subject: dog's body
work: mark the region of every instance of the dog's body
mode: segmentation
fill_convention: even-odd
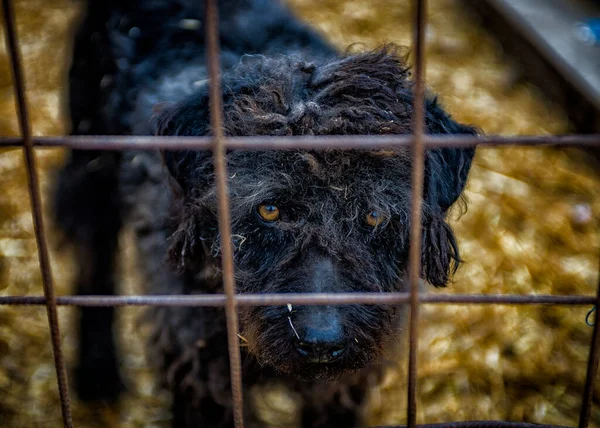
[[[238,292],[337,292],[402,290],[407,261],[410,196],[410,154],[404,150],[366,151],[233,151],[227,155]],[[148,294],[222,293],[219,265],[220,252],[211,153],[199,151],[159,152],[112,152],[74,151],[60,177],[56,202],[56,219],[75,246],[80,271],[76,283],[80,294],[114,294],[118,235],[124,223],[135,231],[139,265]],[[390,47],[354,56],[342,56],[273,0],[219,0],[223,78],[224,128],[226,135],[406,134],[410,132],[412,96],[406,65]],[[205,63],[203,5],[189,0],[132,0],[125,2],[92,1],[76,39],[70,77],[70,109],[74,134],[209,135],[208,84]],[[243,351],[245,387],[276,378],[300,392],[304,400],[302,419],[303,426],[348,426],[358,423],[359,407],[386,342],[393,340],[401,310],[384,306],[355,305],[351,306],[240,308],[240,334],[248,342]],[[228,426],[232,423],[226,331],[222,308],[153,308],[150,318],[154,327],[150,348],[163,368],[164,380],[173,392],[174,426]],[[446,212],[462,192],[474,153],[472,149],[439,149],[427,153],[423,223],[423,277],[436,286],[444,286],[459,258],[452,231],[445,222]],[[77,389],[82,398],[115,398],[121,388],[111,329],[114,310],[103,308],[82,309]],[[472,128],[455,123],[431,98],[427,102],[426,126],[429,133],[475,133]]]

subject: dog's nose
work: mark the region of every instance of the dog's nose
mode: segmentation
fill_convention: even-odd
[[[342,330],[340,324],[336,322],[325,328],[320,328],[309,326],[304,327],[299,333],[297,340],[295,342],[295,347],[299,354],[307,361],[313,363],[330,363],[335,361],[341,357],[345,350],[344,340]]]

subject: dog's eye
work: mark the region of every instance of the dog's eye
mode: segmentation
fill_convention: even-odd
[[[258,207],[258,213],[262,220],[269,222],[274,222],[280,218],[280,212],[277,206],[269,204],[263,204]]]
[[[383,222],[385,218],[382,214],[375,210],[371,211],[367,215],[365,220],[367,224],[368,225],[372,227],[376,227],[380,225]]]

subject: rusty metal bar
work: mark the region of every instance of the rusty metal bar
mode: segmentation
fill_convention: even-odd
[[[318,136],[314,137],[294,136],[229,137],[221,139],[225,149],[256,150],[324,149],[378,149],[408,147],[413,143],[413,137],[409,135],[372,135],[364,136],[356,135],[340,136]],[[37,147],[67,147],[83,150],[123,150],[166,149],[179,150],[188,149],[209,150],[213,148],[213,137],[157,136],[63,136],[61,137],[32,137],[33,144]],[[526,146],[595,147],[600,146],[600,134],[592,135],[524,136],[503,137],[505,136],[429,135],[423,137],[423,144],[426,148],[453,147],[471,147]],[[0,147],[23,146],[23,139],[19,137],[0,137]]]
[[[218,14],[216,0],[207,0],[205,8],[207,62],[210,82],[209,87],[209,105],[212,134],[214,141],[213,155],[217,192],[219,229],[222,254],[221,258],[223,278],[223,284],[226,297],[225,305],[231,384],[233,407],[233,419],[235,428],[243,428],[244,424],[243,415],[243,400],[241,362],[238,334],[238,319],[235,295],[235,287],[233,258],[227,177],[226,150],[223,143],[222,108]]]
[[[38,175],[37,174],[35,153],[33,147],[30,125],[20,53],[18,47],[13,8],[10,0],[2,0],[7,48],[10,53],[11,65],[19,126],[21,131],[31,208],[45,298],[45,302],[48,320],[60,399],[63,422],[65,427],[69,428],[73,427],[70,406],[67,377],[61,346],[61,340],[51,268],[45,235]]]
[[[580,413],[579,428],[584,428],[588,427],[591,412],[594,388],[595,381],[597,376],[598,367],[600,356],[600,323],[596,312],[596,316],[590,349],[587,368],[585,385],[583,394],[581,411]],[[599,259],[598,282],[598,287],[596,301],[596,308],[600,308],[600,259]]]
[[[536,424],[521,422],[486,421],[467,421],[463,422],[438,423],[434,424],[420,424],[415,427],[419,428],[568,428],[564,426],[541,424]],[[377,427],[380,428],[406,428],[406,426],[388,426],[386,427]]]
[[[409,301],[409,293],[402,292],[392,293],[327,293],[253,294],[242,294],[236,296],[236,306],[283,306],[289,303],[296,305],[328,305],[369,304],[388,305],[404,304]],[[56,298],[57,304],[63,306],[183,306],[216,307],[225,306],[226,298],[225,294],[207,294],[203,295],[159,295],[103,296],[99,295],[91,296],[60,296]],[[445,304],[468,305],[482,304],[505,305],[556,305],[571,306],[592,305],[597,302],[597,296],[571,295],[488,295],[452,294],[429,294],[425,293],[420,295],[420,303],[425,304]],[[0,296],[0,305],[45,305],[45,296]]]
[[[424,34],[426,23],[426,0],[415,0],[413,4],[415,8],[414,38],[413,42],[415,79],[412,118],[412,129],[414,137],[412,148],[412,173],[410,243],[409,252],[409,282],[410,286],[409,339],[408,380],[407,392],[408,396],[407,413],[407,426],[411,428],[416,425],[417,409],[416,399],[417,383],[417,357],[418,349],[420,280],[421,264],[421,227],[423,189],[424,161],[425,154],[423,141],[425,132],[425,121],[424,117],[425,99],[424,77],[425,69]]]

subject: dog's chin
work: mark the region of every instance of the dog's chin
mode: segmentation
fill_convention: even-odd
[[[288,368],[284,374],[304,382],[334,382],[339,380],[344,375],[353,373],[359,369],[359,367],[353,368],[342,367],[335,364],[308,364],[306,365],[298,366],[295,368]]]
[[[264,366],[269,367],[282,375],[291,377],[301,381],[312,382],[328,382],[337,381],[346,375],[350,375],[363,368],[369,365],[372,360],[365,355],[361,355],[360,358],[349,358],[333,363],[309,363],[291,358],[286,361],[273,361],[265,362]]]

